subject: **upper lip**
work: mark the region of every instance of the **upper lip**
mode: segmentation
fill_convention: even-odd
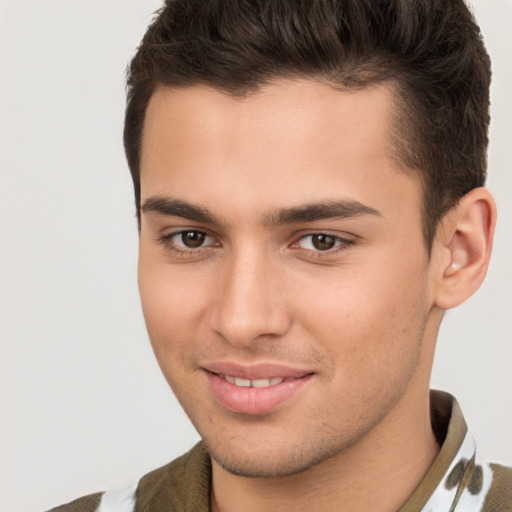
[[[310,370],[296,368],[281,364],[275,363],[261,363],[245,364],[227,361],[211,362],[202,366],[204,369],[209,372],[221,375],[225,375],[252,380],[261,379],[269,379],[278,377],[287,378],[299,378],[309,374],[314,373]]]

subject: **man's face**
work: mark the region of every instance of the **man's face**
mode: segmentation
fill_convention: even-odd
[[[139,285],[149,336],[162,371],[217,463],[236,474],[264,476],[292,474],[341,452],[386,422],[397,410],[403,411],[429,387],[424,334],[432,304],[430,265],[421,231],[421,186],[412,173],[405,172],[395,158],[391,136],[393,98],[387,85],[344,93],[312,81],[296,80],[265,86],[257,93],[241,100],[204,86],[178,90],[159,88],[152,97],[146,114],[141,163],[142,211],[139,264]]]

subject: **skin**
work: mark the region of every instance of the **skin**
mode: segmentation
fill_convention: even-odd
[[[310,80],[277,81],[246,98],[235,98],[211,88],[198,86],[177,90],[161,87],[153,94],[146,114],[141,159],[142,207],[139,262],[139,288],[149,336],[162,371],[212,455],[212,510],[321,510],[397,510],[418,485],[439,450],[430,426],[428,388],[436,338],[443,310],[462,301],[478,287],[485,273],[495,215],[491,196],[482,188],[450,214],[442,225],[429,259],[421,229],[421,188],[417,175],[399,164],[392,142],[394,96],[390,84],[342,92]],[[203,368],[213,361],[276,363],[307,370],[311,377],[293,397],[266,414],[243,414],[227,410],[213,395]],[[338,203],[365,205],[370,213],[315,219],[285,217],[290,208]],[[185,202],[210,216],[191,220],[190,209],[176,209]],[[327,234],[334,247],[319,246],[318,234]],[[199,236],[198,247],[188,246]]]

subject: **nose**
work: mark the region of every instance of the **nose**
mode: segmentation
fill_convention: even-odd
[[[277,263],[272,264],[263,254],[258,254],[254,251],[246,251],[225,262],[223,270],[218,277],[219,286],[218,291],[209,315],[210,327],[233,346],[248,346],[257,341],[263,339],[276,338],[286,333],[291,324],[291,318],[287,310],[281,269]]]

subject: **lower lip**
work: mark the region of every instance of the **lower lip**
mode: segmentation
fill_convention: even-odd
[[[302,377],[284,381],[282,383],[262,388],[237,386],[228,382],[223,378],[216,374],[210,372],[206,372],[211,391],[219,403],[227,409],[234,412],[253,415],[260,415],[272,412],[274,410],[297,395],[308,382],[311,378],[313,374],[309,374]]]

